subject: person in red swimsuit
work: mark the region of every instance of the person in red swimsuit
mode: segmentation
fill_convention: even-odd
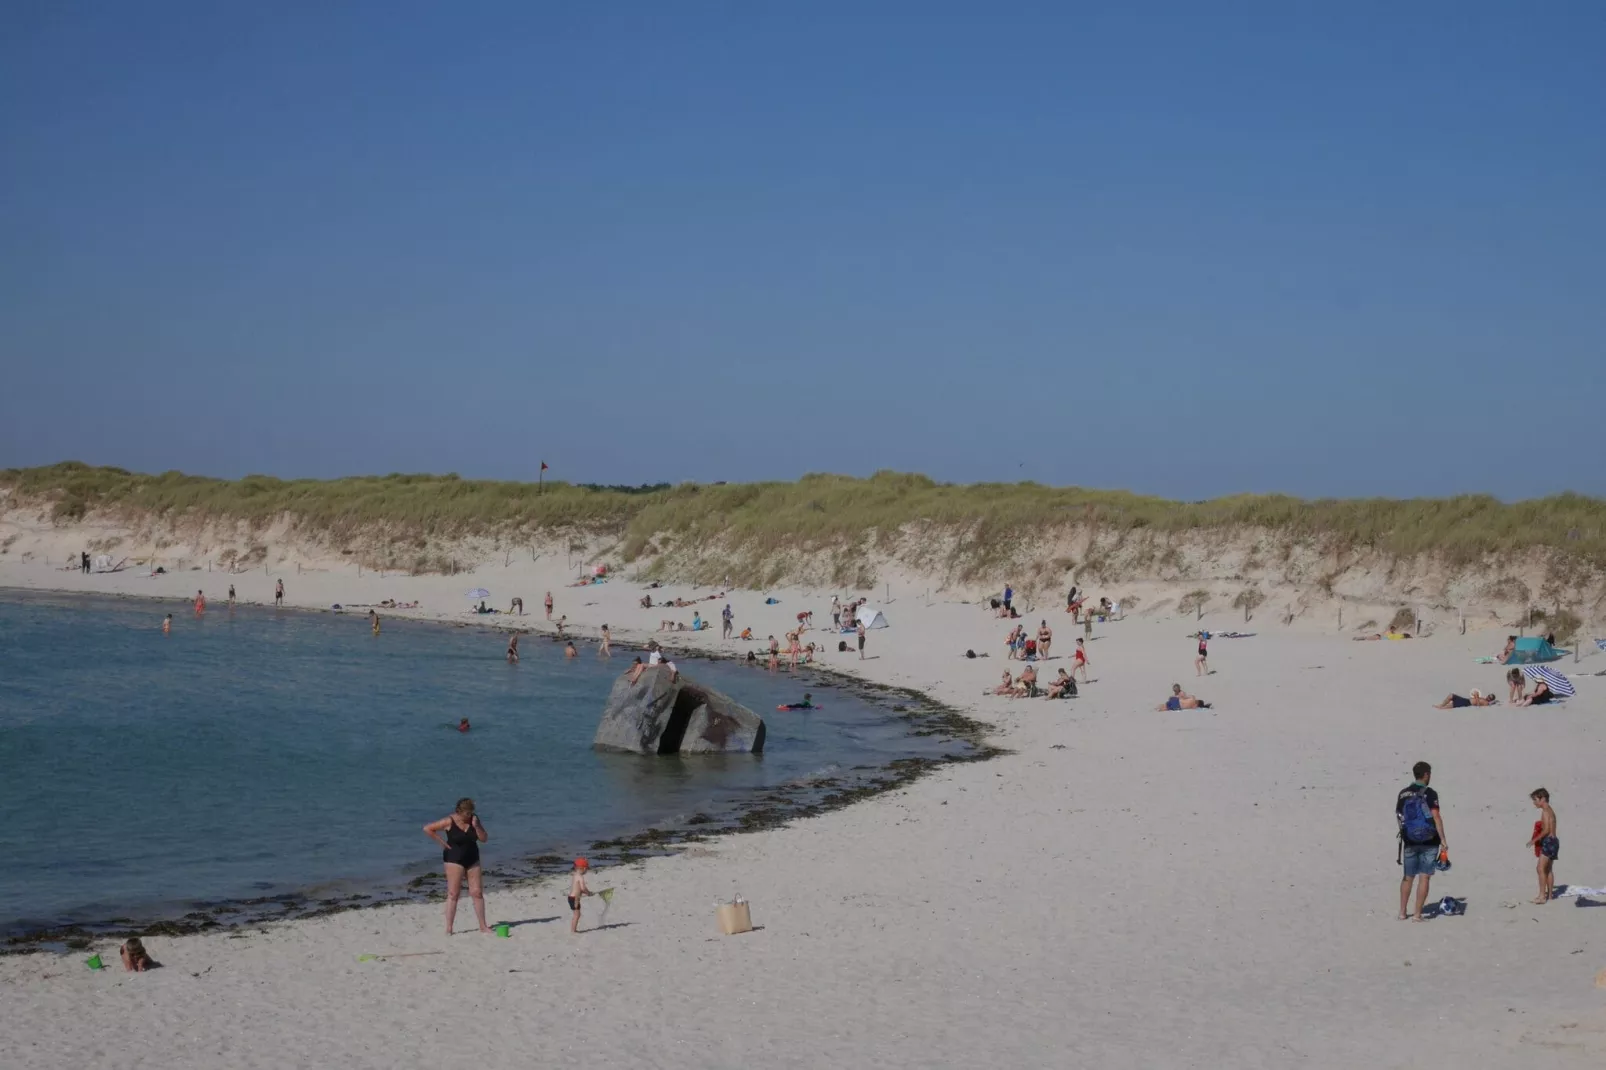
[[[1074,653],[1074,663],[1072,671],[1073,679],[1077,672],[1081,672],[1083,681],[1088,682],[1088,661],[1085,651],[1084,639],[1078,638],[1076,642],[1076,647]]]

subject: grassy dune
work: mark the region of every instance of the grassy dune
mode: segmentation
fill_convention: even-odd
[[[263,475],[223,481],[171,472],[153,476],[68,462],[43,468],[0,470],[0,487],[19,501],[44,503],[63,524],[102,509],[167,517],[236,520],[263,525],[287,516],[302,527],[342,538],[377,532],[435,537],[579,533],[617,538],[623,559],[632,560],[664,543],[721,546],[750,555],[889,544],[903,531],[941,532],[957,538],[979,560],[1049,533],[1070,529],[1179,535],[1253,529],[1345,549],[1376,551],[1399,558],[1428,554],[1453,567],[1540,549],[1590,570],[1606,567],[1606,500],[1569,494],[1509,504],[1482,495],[1440,499],[1303,500],[1279,495],[1244,495],[1188,504],[1123,492],[1047,487],[1031,483],[943,485],[922,476],[883,472],[868,479],[813,474],[795,482],[614,488],[470,480],[451,475],[398,475],[320,480],[281,480]]]

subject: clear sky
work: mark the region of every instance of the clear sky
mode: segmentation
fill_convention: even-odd
[[[885,3],[291,3],[14,0],[0,7],[0,467],[73,458],[143,470],[295,476],[424,471],[532,479],[541,458],[570,481],[743,480],[895,468],[955,481],[1032,479],[1197,498],[1249,490],[1321,495],[1606,492],[1606,2],[1371,2]]]

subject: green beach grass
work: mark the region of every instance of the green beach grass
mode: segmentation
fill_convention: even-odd
[[[883,472],[866,479],[812,474],[797,481],[629,488],[471,480],[452,475],[397,475],[287,481],[264,475],[225,480],[169,472],[154,476],[66,461],[47,467],[0,470],[0,486],[20,501],[46,502],[57,522],[71,522],[99,509],[165,516],[240,521],[262,526],[284,517],[338,539],[376,532],[434,537],[582,534],[616,539],[623,560],[637,559],[666,540],[679,545],[718,545],[750,555],[884,544],[911,526],[951,533],[976,549],[1017,546],[1039,534],[1073,528],[1178,535],[1251,529],[1399,557],[1431,555],[1454,567],[1489,559],[1543,549],[1586,568],[1606,567],[1606,500],[1570,494],[1506,504],[1483,494],[1441,499],[1304,500],[1282,495],[1242,495],[1186,504],[1119,491],[1048,487],[1033,483],[956,485],[938,483],[924,476]]]

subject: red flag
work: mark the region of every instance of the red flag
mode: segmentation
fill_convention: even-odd
[[[549,467],[546,462],[542,461],[539,468],[543,471],[548,470]]]

